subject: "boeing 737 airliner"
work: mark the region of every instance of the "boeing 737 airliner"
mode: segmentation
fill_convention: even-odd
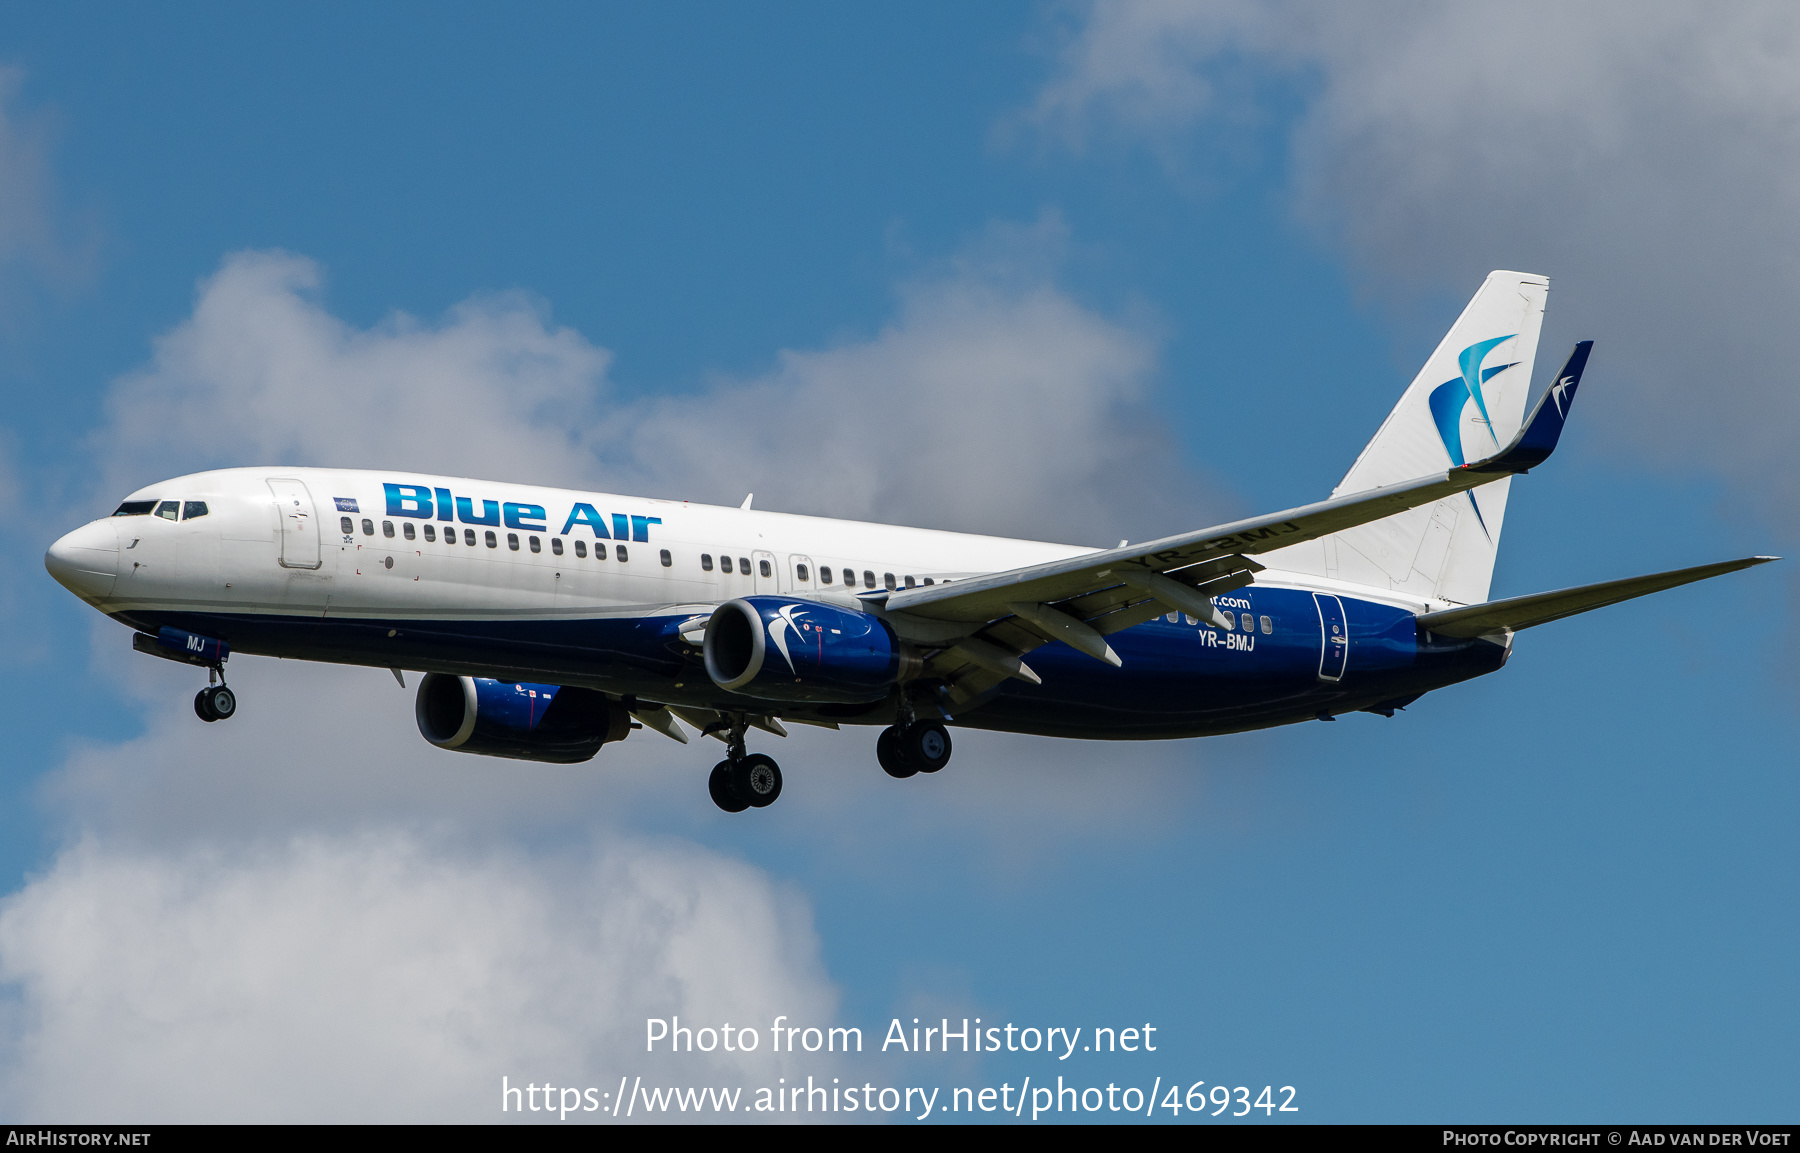
[[[1590,352],[1581,342],[1526,417],[1525,408],[1548,285],[1539,275],[1491,273],[1328,501],[1106,551],[724,507],[397,472],[271,467],[202,472],[150,485],[51,546],[45,563],[59,583],[133,631],[136,650],[210,670],[194,708],[204,721],[228,719],[238,708],[223,671],[232,652],[362,665],[420,672],[414,715],[424,739],[445,750],[558,763],[580,762],[642,727],[686,744],[688,727],[726,745],[709,781],[713,801],[732,813],[773,803],[783,784],[776,761],[745,748],[751,729],[785,736],[785,724],[881,726],[875,756],[892,777],[940,771],[952,754],[948,725],[1088,739],[1180,738],[1247,730],[1362,711],[1390,716],[1428,691],[1500,669],[1520,629],[1774,559],[1762,556],[1492,602],[1487,597],[1511,479],[1546,460],[1556,446]]]

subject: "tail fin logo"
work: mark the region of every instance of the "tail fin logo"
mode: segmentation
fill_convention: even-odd
[[[1463,349],[1458,358],[1461,375],[1438,386],[1429,395],[1429,406],[1434,423],[1453,464],[1460,467],[1466,463],[1463,450],[1461,424],[1463,414],[1470,402],[1474,402],[1496,448],[1499,444],[1486,404],[1482,386],[1493,377],[1518,362],[1483,368],[1483,363],[1490,352],[1503,343],[1514,338],[1515,333],[1474,343]]]
[[[1509,334],[1475,343],[1462,350],[1458,357],[1461,375],[1440,385],[1429,394],[1428,402],[1433,421],[1453,465],[1460,467],[1466,463],[1462,440],[1462,417],[1471,400],[1476,405],[1481,419],[1497,449],[1500,445],[1486,405],[1483,387],[1492,377],[1519,363],[1515,362],[1483,368],[1486,357],[1496,348],[1518,334]],[[1473,490],[1465,494],[1485,535],[1492,539]]]

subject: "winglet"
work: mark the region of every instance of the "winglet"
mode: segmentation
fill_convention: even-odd
[[[1569,359],[1540,399],[1519,435],[1500,453],[1485,460],[1462,466],[1470,471],[1512,474],[1525,472],[1546,460],[1556,448],[1592,347],[1592,340],[1577,343]]]

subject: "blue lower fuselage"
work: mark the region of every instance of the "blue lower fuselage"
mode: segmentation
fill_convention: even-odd
[[[1200,736],[1267,727],[1363,709],[1392,709],[1424,692],[1496,670],[1506,661],[1507,646],[1483,639],[1465,640],[1422,633],[1407,609],[1344,596],[1318,598],[1302,588],[1250,587],[1233,594],[1230,601],[1255,622],[1252,631],[1226,630],[1159,617],[1108,637],[1124,666],[1117,669],[1055,642],[1028,655],[1041,685],[1010,679],[950,719],[956,725],[994,730],[1089,739],[1149,739]],[[233,652],[583,687],[701,710],[768,712],[768,702],[722,690],[709,680],[697,648],[683,641],[678,630],[692,615],[610,615],[571,619],[395,620],[195,611],[126,611],[113,616],[149,634],[166,625],[227,641]],[[784,704],[779,715],[845,723],[889,724],[895,715],[891,698],[867,704]],[[1334,654],[1326,642],[1332,602],[1341,602],[1348,644]]]

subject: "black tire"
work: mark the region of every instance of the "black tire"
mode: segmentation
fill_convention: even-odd
[[[210,711],[208,700],[208,690],[203,689],[196,693],[194,700],[194,710],[199,719],[209,723],[217,721],[218,717]]]
[[[902,746],[899,727],[890,727],[883,730],[879,736],[876,747],[877,758],[883,770],[892,777],[899,779],[911,777],[919,771],[918,766],[907,757]]]
[[[732,765],[731,761],[721,761],[711,772],[708,783],[709,791],[713,801],[719,808],[728,813],[736,813],[746,810],[750,806],[738,796],[731,786],[730,775]]]
[[[216,720],[230,719],[235,713],[236,707],[235,694],[226,686],[220,685],[203,690],[203,694],[206,698],[208,709]]]
[[[735,764],[730,771],[730,785],[735,794],[753,807],[767,807],[779,797],[782,787],[782,776],[776,761],[763,754],[750,754]]]
[[[945,726],[935,721],[916,721],[900,732],[899,739],[900,747],[907,759],[922,773],[935,773],[949,763],[952,751],[950,737]]]

